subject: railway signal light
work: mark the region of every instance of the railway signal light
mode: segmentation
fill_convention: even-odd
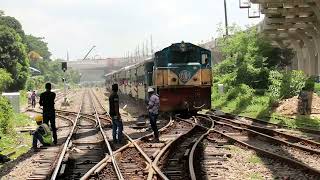
[[[67,62],[62,62],[62,70],[65,72],[67,69]]]

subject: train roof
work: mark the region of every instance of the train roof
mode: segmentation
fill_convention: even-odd
[[[167,47],[159,51],[158,51],[155,53],[156,55],[160,53],[173,50],[173,51],[176,50],[180,50],[184,48],[188,50],[189,49],[200,49],[204,51],[209,51],[210,53],[210,50],[204,48],[188,42],[183,42],[183,41],[180,43],[174,43]]]
[[[126,71],[134,67],[136,67],[146,63],[151,62],[153,61],[153,57],[148,57],[150,58],[147,58],[143,61],[138,63],[126,66],[119,69],[110,73],[105,74],[104,77],[106,77],[110,75],[114,75],[113,74],[122,72],[124,70]]]

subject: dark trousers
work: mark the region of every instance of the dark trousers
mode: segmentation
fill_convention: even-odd
[[[31,102],[32,108],[35,108],[36,104],[36,100],[34,99],[32,99]]]
[[[43,112],[43,122],[47,124],[49,127],[49,121],[50,123],[51,128],[54,141],[53,141],[55,145],[57,142],[57,130],[55,122],[55,111],[50,111],[48,112]]]
[[[119,142],[119,144],[122,140],[122,137],[123,125],[122,121],[113,116],[112,119],[112,128],[113,132],[112,130],[113,140],[115,142]]]
[[[42,137],[38,131],[35,131],[33,134],[33,141],[32,146],[33,148],[37,148],[37,143],[39,139],[40,142],[41,143],[45,146],[50,145],[44,142]]]
[[[150,124],[152,129],[154,133],[155,138],[157,139],[159,138],[159,134],[156,122],[157,122],[158,114],[154,114],[149,112]]]

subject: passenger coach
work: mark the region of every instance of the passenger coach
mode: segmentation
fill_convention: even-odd
[[[155,88],[160,98],[160,111],[165,112],[186,110],[193,111],[204,108],[207,109],[211,108],[211,52],[208,50],[192,44],[183,42],[181,43],[176,43],[155,53],[154,58],[148,59],[141,63],[123,68],[118,71],[106,75],[106,85],[108,90],[111,90],[111,85],[118,82],[120,94],[128,95],[141,101],[142,103],[148,99],[147,88],[151,87]]]

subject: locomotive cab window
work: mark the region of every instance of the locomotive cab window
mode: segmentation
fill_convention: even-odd
[[[194,63],[199,63],[199,60],[197,56],[197,55],[198,54],[193,51],[184,51],[186,52],[173,51],[171,54],[171,63],[176,64],[180,64],[191,63],[189,62]]]
[[[208,62],[208,55],[206,54],[202,54],[201,59],[201,63],[203,64],[207,64]]]

